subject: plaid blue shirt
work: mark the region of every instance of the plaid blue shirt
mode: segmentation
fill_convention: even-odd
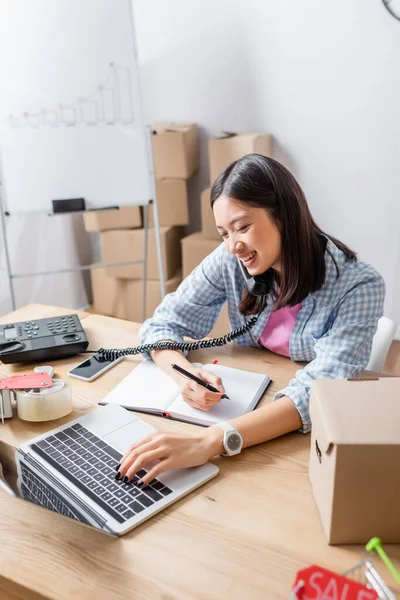
[[[308,432],[311,428],[309,409],[309,393],[312,382],[316,379],[353,377],[358,375],[368,363],[372,342],[378,319],[382,316],[385,291],[384,281],[374,268],[364,262],[347,260],[343,253],[328,239],[327,247],[337,264],[339,276],[329,251],[325,251],[326,275],[323,287],[305,298],[291,334],[289,345],[291,361],[308,361],[306,366],[298,371],[286,387],[278,392],[274,399],[287,395],[295,404],[303,423],[302,432]],[[223,305],[227,301],[231,328],[236,329],[248,321],[238,310],[245,283],[236,258],[221,244],[186,278],[175,292],[166,296],[151,318],[144,323],[140,331],[141,344],[147,344],[162,340],[182,342],[184,336],[199,340],[208,335],[217,320]],[[261,348],[258,341],[271,313],[271,301],[269,301],[254,327],[235,342]]]

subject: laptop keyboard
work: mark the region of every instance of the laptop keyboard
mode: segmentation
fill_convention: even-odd
[[[94,501],[111,516],[121,524],[171,494],[172,490],[157,479],[153,479],[150,484],[140,489],[134,484],[148,472],[142,468],[129,484],[115,480],[117,466],[123,455],[80,424],[75,424],[32,445],[32,449],[78,488]]]
[[[81,513],[77,510],[59,494],[55,491],[25,464],[21,464],[21,470],[22,480],[21,489],[23,498],[41,506],[84,523],[88,523]]]

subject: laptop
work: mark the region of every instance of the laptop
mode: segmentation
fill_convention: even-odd
[[[166,471],[143,488],[137,487],[136,483],[146,472],[143,468],[130,484],[115,480],[116,468],[123,455],[132,443],[155,431],[152,426],[120,406],[110,404],[24,443],[17,452],[18,488],[21,497],[32,502],[119,537],[217,475],[220,470],[210,462],[198,467]]]

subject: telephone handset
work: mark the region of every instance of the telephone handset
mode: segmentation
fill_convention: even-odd
[[[206,340],[201,340],[194,342],[185,342],[179,343],[166,341],[143,345],[134,348],[118,349],[107,349],[101,348],[98,352],[103,354],[108,360],[112,360],[122,356],[149,353],[153,351],[164,350],[192,351],[204,348],[212,348],[218,346],[222,346],[245,334],[253,328],[257,321],[262,309],[257,316],[252,316],[244,326],[230,332],[224,336],[217,338],[213,338]],[[268,287],[268,275],[266,274],[260,276],[252,277],[239,259],[239,265],[249,291],[252,295],[259,296],[266,295]]]
[[[238,260],[239,266],[245,281],[246,285],[248,289],[249,293],[255,296],[262,296],[267,294],[269,290],[269,278],[267,273],[260,275],[255,276],[251,276],[246,268],[242,262],[243,261]]]

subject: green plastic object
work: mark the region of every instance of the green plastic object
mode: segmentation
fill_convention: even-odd
[[[382,560],[397,582],[400,584],[400,574],[394,566],[384,550],[382,546],[382,541],[377,537],[373,537],[366,545],[366,550],[369,552],[376,552]]]

